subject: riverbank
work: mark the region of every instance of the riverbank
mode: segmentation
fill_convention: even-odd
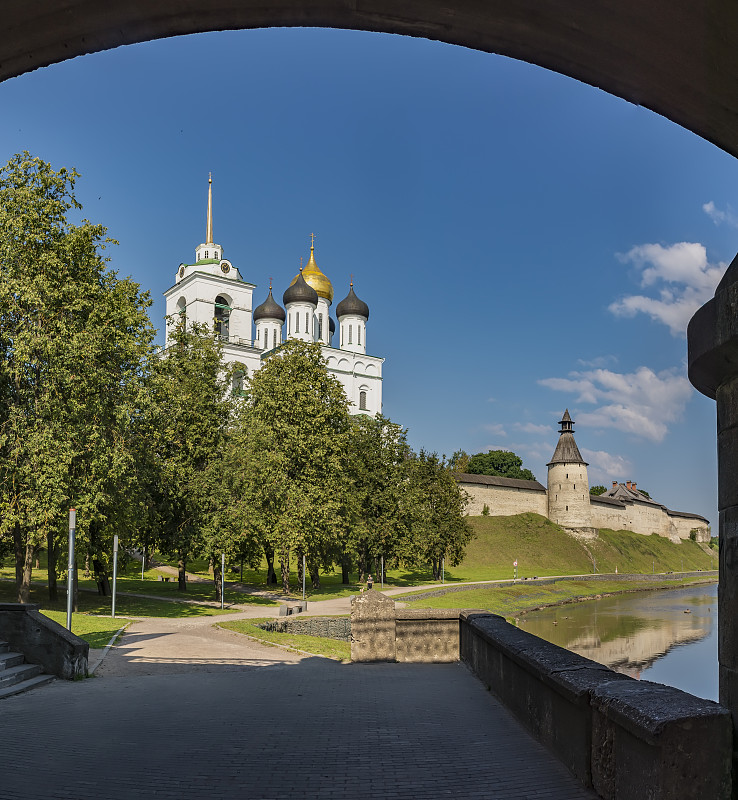
[[[527,613],[551,607],[616,595],[647,591],[675,589],[687,586],[713,584],[717,582],[717,574],[708,573],[704,575],[681,578],[658,576],[651,580],[642,576],[637,581],[629,580],[629,576],[601,576],[594,580],[585,578],[577,579],[565,578],[471,587],[461,592],[458,587],[441,595],[429,593],[422,597],[411,599],[413,594],[394,597],[408,608],[471,608],[488,611],[512,620]]]

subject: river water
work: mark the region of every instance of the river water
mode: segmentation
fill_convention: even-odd
[[[560,606],[523,615],[518,620],[519,627],[540,637],[635,678],[671,685],[700,697],[718,701],[717,622],[717,584],[668,590],[631,593]]]

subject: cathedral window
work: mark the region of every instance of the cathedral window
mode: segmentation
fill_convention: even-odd
[[[359,396],[359,406],[360,410],[367,410],[367,393],[365,390],[361,390]]]
[[[218,253],[218,251],[215,251],[214,254],[214,258],[217,259],[219,258]]]
[[[300,331],[299,318],[299,313],[295,313],[295,333],[299,333]]]
[[[310,327],[309,322],[310,316],[309,312],[306,312],[305,317],[305,333],[310,333]]]
[[[361,344],[361,325],[357,326],[357,343],[360,347]]]
[[[273,347],[276,347],[277,343],[277,332],[276,327],[273,331]]]
[[[209,251],[206,250],[204,254],[205,259],[208,259],[209,257]]]
[[[323,315],[319,313],[318,318],[318,339],[322,341],[323,335]]]
[[[219,294],[215,300],[214,318],[215,322],[215,331],[221,339],[228,341],[229,335],[229,320],[231,309],[226,298]]]
[[[264,349],[268,349],[268,333],[269,333],[267,328],[265,328],[264,333]]]
[[[232,394],[235,396],[243,396],[244,392],[244,379],[245,371],[241,369],[236,369],[233,374],[232,385]]]
[[[352,326],[350,323],[348,326],[348,344],[352,344]]]

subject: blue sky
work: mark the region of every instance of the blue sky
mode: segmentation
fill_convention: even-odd
[[[709,295],[738,248],[738,161],[655,114],[567,78],[509,59],[418,39],[344,31],[275,29],[179,37],[74,59],[0,84],[0,161],[23,149],[83,174],[78,187],[86,218],[105,224],[121,244],[110,252],[113,266],[152,293],[152,320],[162,328],[163,294],[204,236],[207,174],[213,172],[215,239],[263,300],[271,276],[279,296],[309,253],[309,233],[316,233],[316,261],[334,284],[337,301],[344,296],[352,273],[357,293],[371,308],[367,349],[385,358],[384,411],[409,429],[411,444],[451,455],[454,450],[513,449],[543,482],[556,439],[557,421],[567,406],[576,422],[577,442],[590,464],[590,483],[632,479],[672,509],[702,513],[716,526],[715,404],[697,394],[686,381],[686,320]]]

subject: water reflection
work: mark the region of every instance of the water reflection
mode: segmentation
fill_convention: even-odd
[[[669,684],[709,699],[717,699],[717,585],[701,587],[687,587],[671,591],[640,592],[561,606],[521,616],[518,623],[522,629],[630,676]]]

